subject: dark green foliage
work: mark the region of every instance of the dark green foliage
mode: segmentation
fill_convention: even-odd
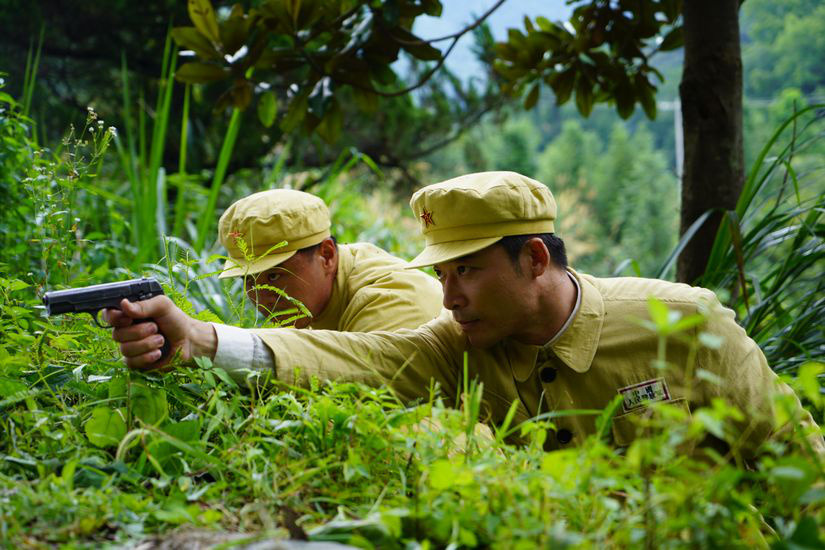
[[[611,100],[621,118],[629,118],[638,103],[649,118],[656,118],[656,109],[654,76],[660,83],[663,77],[649,62],[655,37],[661,37],[654,50],[667,51],[681,47],[683,41],[680,23],[681,0],[621,3],[618,9],[610,2],[571,1],[567,3],[576,6],[568,23],[554,22],[543,17],[525,18],[525,30],[510,29],[507,41],[496,44],[497,60],[494,67],[504,81],[504,92],[518,95],[530,86],[524,106],[528,110],[535,105],[542,82],[553,90],[557,104],[561,105],[574,97],[577,108],[584,117],[589,116],[595,103]]]

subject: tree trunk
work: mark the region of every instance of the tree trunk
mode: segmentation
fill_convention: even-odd
[[[684,39],[684,67],[680,90],[684,130],[684,162],[680,230],[683,235],[693,222],[708,210],[715,210],[683,250],[677,262],[677,277],[679,281],[691,283],[697,280],[704,272],[713,242],[724,211],[734,209],[744,183],[743,139],[742,134],[742,68],[738,16],[739,0],[687,0],[683,5]]]

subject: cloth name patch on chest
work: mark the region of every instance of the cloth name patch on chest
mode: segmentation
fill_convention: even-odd
[[[664,378],[658,378],[618,389],[618,393],[623,396],[623,408],[625,413],[643,406],[649,403],[661,401],[669,401],[671,397]]]

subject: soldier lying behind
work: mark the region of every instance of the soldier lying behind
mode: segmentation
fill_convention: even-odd
[[[218,236],[230,255],[219,278],[244,277],[247,296],[263,315],[282,322],[293,323],[295,328],[331,329],[341,331],[366,332],[404,328],[415,328],[437,316],[441,309],[441,290],[437,281],[421,272],[406,269],[407,263],[368,243],[338,244],[330,233],[330,215],[325,203],[314,195],[296,190],[278,189],[255,193],[232,204],[220,218]],[[310,315],[302,314],[294,301],[302,303]],[[234,333],[237,329],[226,328],[225,332]],[[293,301],[284,298],[287,294]]]

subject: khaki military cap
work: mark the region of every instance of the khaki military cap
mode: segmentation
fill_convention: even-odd
[[[225,278],[260,273],[278,265],[291,257],[299,250],[319,243],[330,236],[330,216],[327,206],[320,198],[304,192],[286,189],[278,189],[255,193],[232,204],[221,217],[219,223],[219,240],[227,250],[229,257],[219,278]]]
[[[409,267],[421,267],[452,260],[482,250],[507,236],[546,233],[554,233],[554,221],[556,217],[556,204],[550,191],[544,184],[514,172],[499,171],[469,174],[422,188],[413,195],[410,204],[418,220],[426,242],[424,251],[409,263]]]

